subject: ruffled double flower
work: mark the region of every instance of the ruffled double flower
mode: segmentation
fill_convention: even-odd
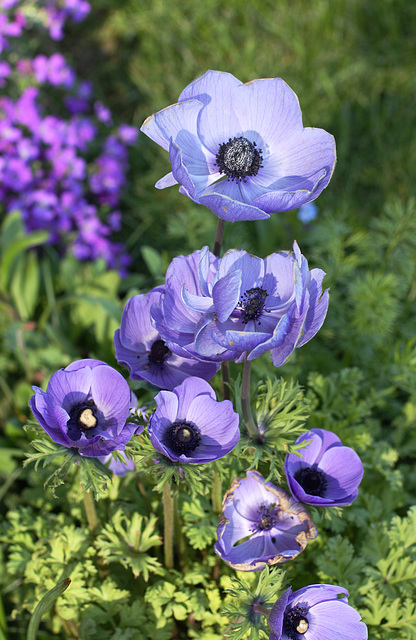
[[[320,128],[304,128],[298,98],[289,86],[280,78],[254,80],[244,84],[231,74],[217,71],[208,71],[184,89],[176,103],[145,119],[141,130],[169,153],[173,171],[157,182],[156,187],[161,188],[179,184],[180,192],[211,209],[219,218],[232,221],[270,218],[270,213],[291,210],[315,199],[329,183],[335,165],[336,155],[334,137]]]
[[[207,247],[188,256],[174,259],[167,271],[165,292],[162,296],[160,307],[152,309],[154,323],[164,340],[172,343],[172,348],[180,355],[185,354],[213,361],[238,360],[246,353],[249,361],[269,351],[274,365],[279,366],[286,362],[295,348],[301,347],[315,335],[325,319],[329,299],[328,290],[322,292],[322,281],[325,273],[319,269],[309,270],[307,262],[295,241],[292,252],[279,252],[262,259],[241,250],[230,250],[220,259],[214,258]]]

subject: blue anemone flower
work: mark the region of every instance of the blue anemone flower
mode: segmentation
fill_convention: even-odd
[[[209,70],[185,88],[179,96],[178,102],[148,117],[140,130],[169,152],[172,171],[156,183],[156,188],[164,188],[179,183],[181,192],[196,202],[205,205],[220,218],[230,221],[264,219],[269,218],[271,213],[292,210],[317,198],[330,181],[336,161],[335,141],[332,135],[319,128],[304,128],[298,98],[291,88],[280,78],[258,79],[244,84],[229,73]]]
[[[366,640],[368,636],[368,630],[360,615],[348,602],[348,591],[342,587],[325,584],[315,584],[303,588],[291,594],[291,588],[286,590],[274,605],[269,616],[268,621],[271,631],[269,640],[333,640]]]

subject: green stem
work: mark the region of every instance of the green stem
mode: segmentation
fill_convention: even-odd
[[[94,534],[98,525],[98,520],[95,507],[93,495],[92,491],[83,491],[84,506],[90,531]]]
[[[27,632],[27,640],[36,640],[37,633],[41,619],[44,614],[59,596],[63,594],[70,584],[71,582],[70,578],[67,578],[49,591],[47,593],[41,600],[36,607],[32,615]]]
[[[164,550],[165,564],[166,568],[170,569],[174,567],[173,550],[174,520],[173,513],[173,501],[170,486],[167,481],[163,487],[164,526]]]
[[[225,220],[218,218],[218,220],[215,238],[213,252],[214,256],[219,257],[221,250],[225,225]]]
[[[253,606],[253,610],[258,613],[261,613],[268,617],[270,615],[271,611],[271,610],[263,606],[258,603],[255,603]]]
[[[212,504],[213,510],[215,514],[220,514],[222,510],[222,483],[219,472],[215,468],[213,474],[212,499]]]
[[[244,421],[250,436],[255,442],[261,442],[262,438],[259,430],[253,418],[250,401],[250,385],[251,361],[247,361],[247,352],[244,363],[241,392],[241,402]]]
[[[229,385],[230,383],[229,362],[225,361],[221,363],[222,385],[222,395],[224,400],[230,400],[230,389]]]

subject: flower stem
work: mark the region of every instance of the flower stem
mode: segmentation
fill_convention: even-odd
[[[247,352],[244,363],[241,392],[241,402],[244,421],[251,439],[257,442],[261,442],[262,438],[259,430],[253,418],[250,401],[250,385],[251,361],[247,361]]]
[[[51,589],[41,600],[36,607],[31,617],[26,636],[27,640],[36,640],[38,630],[42,617],[60,595],[62,595],[69,586],[71,582],[71,578],[67,578]]]
[[[222,385],[222,395],[224,400],[230,400],[230,390],[229,385],[230,381],[229,364],[228,360],[221,363]]]
[[[218,220],[215,238],[213,252],[214,256],[219,257],[221,250],[225,225],[225,220],[218,218]]]
[[[165,566],[169,569],[173,568],[174,563],[173,560],[173,541],[174,529],[173,506],[173,500],[169,483],[167,481],[163,487],[164,526],[164,548]]]
[[[260,604],[259,603],[255,603],[253,606],[253,610],[258,613],[262,613],[264,615],[268,617],[270,615],[271,611],[272,610],[268,609]]]
[[[92,491],[83,491],[84,506],[90,531],[94,535],[98,524],[98,520],[95,507],[93,495]]]
[[[215,468],[213,474],[212,499],[212,504],[213,510],[215,514],[220,514],[222,509],[222,484],[219,472]]]

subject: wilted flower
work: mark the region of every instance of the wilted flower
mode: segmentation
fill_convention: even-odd
[[[171,460],[183,463],[202,463],[211,462],[228,454],[236,446],[240,435],[238,424],[239,418],[238,414],[234,412],[232,403],[228,400],[217,402],[214,390],[206,381],[196,377],[188,377],[182,384],[171,391],[160,391],[155,398],[157,409],[151,417],[149,425],[149,433],[152,444],[160,452]]]
[[[120,329],[115,332],[114,339],[116,358],[119,363],[127,366],[130,372],[130,378],[134,380],[145,380],[161,388],[172,389],[189,376],[195,376],[208,380],[214,376],[220,365],[212,362],[206,362],[190,357],[182,357],[172,352],[169,346],[161,337],[158,331],[152,326],[150,312],[152,305],[159,306],[161,294],[165,291],[163,286],[152,289],[149,293],[134,296],[128,300],[123,311]]]
[[[315,335],[324,321],[328,305],[328,290],[322,293],[322,281],[325,273],[319,269],[309,270],[307,262],[295,241],[293,252],[281,252],[272,254],[263,260],[242,250],[230,250],[216,263],[206,246],[200,253],[197,265],[197,252],[186,258],[176,259],[175,267],[166,278],[166,292],[162,297],[161,310],[155,317],[156,326],[165,340],[177,343],[192,355],[215,360],[237,360],[246,352],[251,360],[269,351],[274,365],[279,367],[286,362],[295,348],[301,347]],[[181,332],[180,321],[184,327]]]
[[[316,128],[304,128],[297,96],[281,78],[259,79],[244,84],[231,74],[210,70],[186,87],[179,96],[178,102],[147,118],[140,129],[169,153],[173,171],[157,182],[156,187],[163,188],[179,183],[180,191],[196,202],[206,205],[219,217],[231,221],[269,218],[271,213],[291,210],[315,199],[327,185],[331,177],[336,159],[334,138],[324,130]]]
[[[273,565],[296,557],[306,546],[309,540],[315,538],[318,532],[307,511],[284,491],[270,482],[266,482],[261,474],[256,471],[248,471],[246,478],[234,479],[230,488],[225,495],[217,533],[218,539],[214,547],[217,554],[234,569],[245,571],[261,570],[267,565]]]
[[[122,376],[113,368],[101,361],[92,359],[84,359],[72,363],[64,369],[60,369],[53,374],[48,384],[46,393],[34,385],[35,395],[31,398],[29,404],[37,420],[53,441],[64,446],[77,449],[81,455],[92,457],[104,456],[117,449],[121,451],[135,433],[140,433],[144,428],[128,422],[133,401],[128,384]]]
[[[341,587],[324,584],[317,584],[305,587],[291,594],[291,588],[286,590],[274,605],[269,616],[268,621],[271,631],[269,640],[299,640],[303,637],[307,640],[319,640],[336,638],[336,640],[366,640],[368,636],[367,627],[356,610],[348,604],[348,591]]]
[[[312,442],[300,451],[302,457],[292,454],[287,454],[285,462],[285,471],[290,490],[295,499],[316,506],[343,506],[351,504],[358,495],[358,488],[363,476],[363,465],[357,453],[351,447],[343,446],[340,439],[332,432],[321,429],[313,429],[297,438],[296,444],[306,441]]]

